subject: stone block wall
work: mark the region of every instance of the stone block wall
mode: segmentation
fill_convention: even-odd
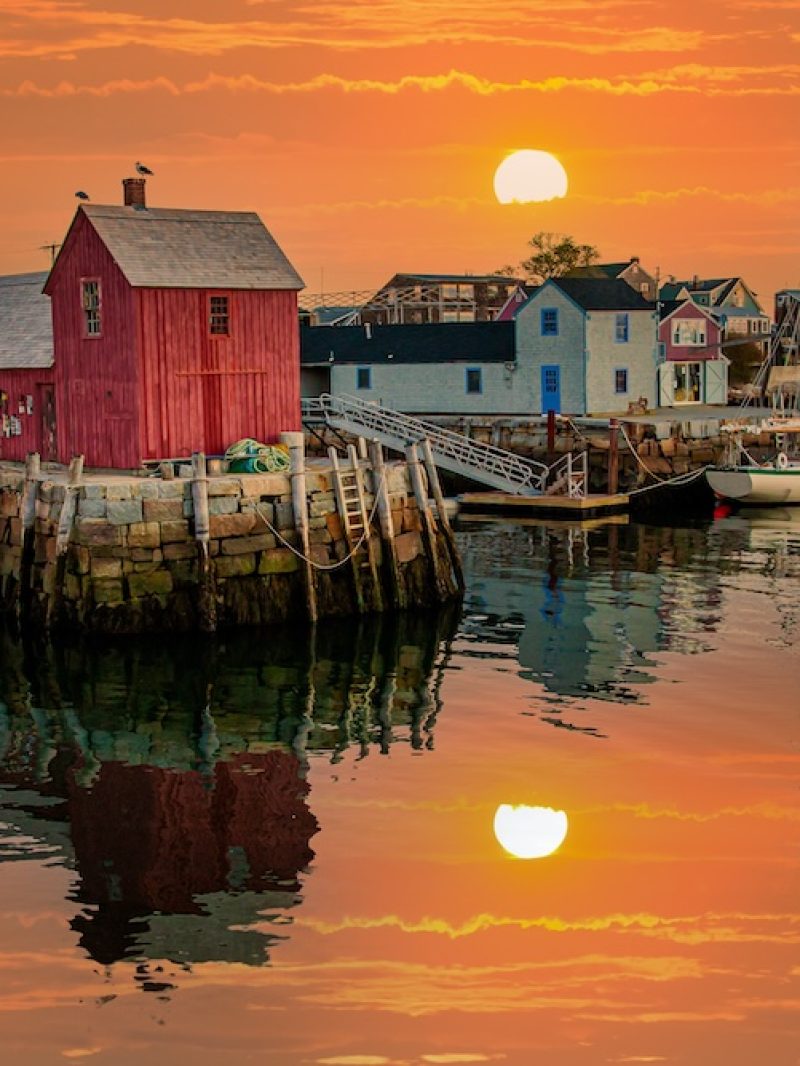
[[[301,540],[295,527],[290,477],[283,474],[249,474],[208,478],[209,566],[202,568],[195,534],[192,481],[91,475],[77,491],[76,508],[66,553],[57,557],[56,536],[67,490],[64,479],[41,479],[37,489],[35,525],[24,546],[21,514],[24,477],[20,467],[0,472],[0,605],[8,611],[22,611],[35,623],[117,633],[199,627],[201,593],[210,594],[219,627],[277,622],[306,615],[305,563],[298,556]],[[306,471],[309,544],[320,616],[357,612],[352,565],[343,561],[349,552],[335,498],[330,467],[320,462]],[[421,523],[405,463],[390,463],[386,472],[400,573],[415,605],[430,606],[437,598]],[[369,532],[380,564],[385,552],[376,518]],[[372,589],[367,604],[370,610],[387,598]],[[366,492],[367,512],[373,510],[373,495]]]

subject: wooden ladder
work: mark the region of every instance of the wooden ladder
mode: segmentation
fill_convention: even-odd
[[[352,553],[351,566],[355,592],[360,614],[366,611],[366,602],[363,578],[367,570],[371,573],[374,591],[375,607],[382,609],[382,593],[377,558],[369,527],[369,518],[366,507],[363,475],[356,446],[348,445],[349,467],[341,467],[335,447],[329,448],[329,456],[332,466],[334,490],[348,552]]]

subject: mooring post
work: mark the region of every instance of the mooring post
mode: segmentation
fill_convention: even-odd
[[[310,620],[316,623],[317,617],[316,589],[313,569],[310,557],[309,520],[306,487],[304,433],[300,432],[285,432],[280,435],[280,440],[289,450],[293,513],[295,527],[299,535],[302,553],[304,558],[304,571],[306,591],[306,608]]]
[[[77,500],[80,489],[83,471],[84,455],[72,456],[69,466],[67,482],[56,535],[56,558],[66,555],[77,508]]]
[[[29,452],[26,457],[24,485],[21,506],[21,561],[20,584],[22,601],[26,601],[29,592],[32,567],[34,559],[36,507],[40,480],[41,463],[39,452]]]
[[[210,562],[210,517],[209,513],[207,463],[205,453],[196,451],[192,456],[192,474],[191,489],[194,518],[194,533],[197,549],[198,573],[198,620],[200,629],[205,632],[214,632],[217,627],[217,605],[212,570]]]
[[[428,501],[427,491],[423,479],[417,444],[413,443],[406,447],[405,452],[411,483],[421,520],[423,535],[434,576],[438,601],[443,602],[450,597],[450,590],[448,578],[445,574],[439,554],[436,530]]]
[[[459,592],[463,592],[465,587],[463,569],[454,534],[447,514],[445,501],[433,455],[431,444],[429,438],[424,438],[420,446],[429,484],[432,490],[437,509],[438,523],[446,542],[452,569]]]
[[[556,428],[556,412],[550,408],[547,412],[547,455],[551,459],[555,452]]]
[[[395,533],[382,446],[378,440],[372,440],[369,445],[369,454],[372,472],[373,492],[377,500],[378,514],[389,579],[391,599],[394,607],[403,608],[408,604],[404,585],[401,579],[395,539]]]
[[[609,440],[608,463],[608,494],[615,495],[618,491],[619,464],[618,441],[618,420],[612,417],[609,421]]]

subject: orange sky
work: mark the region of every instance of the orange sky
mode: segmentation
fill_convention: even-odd
[[[148,190],[152,205],[258,210],[314,292],[373,288],[395,271],[486,271],[523,258],[527,237],[541,229],[561,231],[598,246],[606,260],[639,254],[646,266],[663,274],[744,275],[769,309],[775,288],[800,285],[797,257],[800,0],[546,0],[468,0],[446,5],[439,0],[227,0],[0,0],[0,97],[3,103],[1,272],[44,269],[49,259],[39,246],[62,238],[74,209],[73,192],[82,187],[98,202],[119,202],[121,180],[141,158],[157,173]],[[525,146],[557,153],[571,177],[570,196],[549,205],[499,206],[492,193],[493,170],[508,151]]]

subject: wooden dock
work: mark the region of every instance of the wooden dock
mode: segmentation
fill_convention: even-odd
[[[546,516],[578,519],[606,514],[613,514],[627,511],[630,497],[626,494],[591,494],[576,498],[561,496],[522,496],[499,492],[470,492],[458,496],[459,509],[463,512],[482,513],[503,512],[509,514]]]

